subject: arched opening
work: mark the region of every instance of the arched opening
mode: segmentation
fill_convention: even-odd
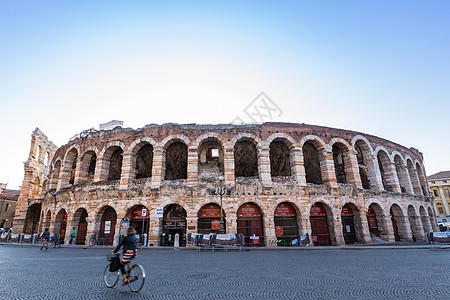
[[[165,176],[165,180],[187,179],[187,165],[188,149],[186,145],[182,142],[176,141],[169,146],[166,150],[166,163]]]
[[[334,143],[332,147],[332,151],[334,164],[336,179],[337,179],[337,183],[347,184],[348,182],[347,183],[346,167],[344,159],[344,153],[349,150],[341,143]]]
[[[88,214],[86,210],[87,209],[81,208],[75,212],[74,217],[74,221],[79,224],[75,227],[77,228],[77,232],[75,244],[78,245],[85,245],[86,241],[87,227],[87,220]]]
[[[413,191],[415,195],[422,195],[422,191],[420,185],[420,183],[417,175],[417,171],[416,171],[412,162],[409,158],[407,161],[407,167],[410,179],[413,187]]]
[[[391,207],[390,212],[393,229],[394,233],[395,241],[408,240],[408,238],[406,235],[407,231],[405,225],[404,217],[403,213],[401,209],[397,204],[393,204]]]
[[[52,173],[50,189],[56,189],[57,187],[60,175],[61,166],[61,162],[59,159],[55,164]]]
[[[357,241],[354,218],[352,208],[347,204],[342,207],[341,214],[341,218],[343,230],[343,234],[344,238],[346,244],[352,244],[357,242]]]
[[[201,181],[215,181],[220,176],[224,176],[224,155],[223,148],[220,142],[213,138],[209,138],[204,140],[203,140],[199,147],[198,158],[198,179]]]
[[[42,162],[41,156],[42,154],[42,148],[40,145],[37,147],[37,151],[35,159],[39,162]]]
[[[28,208],[25,220],[24,233],[27,234],[31,234],[38,233],[40,216],[41,212],[41,204],[33,204]]]
[[[375,210],[373,208],[373,204],[370,206],[369,207],[367,213],[367,217],[369,229],[371,235],[380,236],[380,231],[378,227],[378,222],[376,216]]]
[[[93,180],[95,175],[97,159],[97,156],[94,151],[87,151],[83,156],[81,160],[80,177],[80,181],[87,180]]]
[[[69,184],[73,184],[72,185],[75,183],[75,177],[77,162],[78,153],[76,149],[71,149],[67,155],[66,161],[66,165],[69,170]]]
[[[122,165],[123,155],[123,150],[119,147],[111,147],[113,151],[111,154],[109,166],[108,179],[110,181],[116,180],[120,180],[121,176]]]
[[[423,228],[419,221],[419,219],[413,206],[409,204],[408,209],[408,218],[413,239],[413,240],[418,239],[423,239]]]
[[[364,189],[371,189],[371,185],[369,177],[372,177],[368,175],[373,172],[372,171],[370,167],[370,149],[368,145],[363,141],[359,140],[355,143],[355,147],[358,164],[359,172],[362,185]]]
[[[61,209],[56,216],[55,221],[55,226],[54,233],[58,233],[60,236],[60,240],[63,242],[65,240],[65,236],[67,227],[67,222],[68,216],[65,210],[63,209]]]
[[[388,178],[388,174],[386,173],[390,172],[390,166],[391,164],[388,155],[383,151],[379,151],[377,156],[378,160],[378,163],[382,181],[383,187],[386,191],[393,191],[393,190],[390,178]]]
[[[269,149],[270,159],[271,175],[272,177],[283,176],[291,176],[290,155],[290,151],[284,140],[280,139],[276,139],[270,143]]]
[[[331,245],[331,241],[330,237],[327,212],[324,206],[320,203],[316,203],[311,207],[310,212],[311,236],[311,240],[315,246],[327,245]]]
[[[276,209],[274,215],[275,233],[278,240],[282,241],[276,245],[280,246],[291,246],[291,241],[295,239],[299,238],[299,234],[297,218],[297,214],[295,210],[291,204],[285,202],[279,204]]]
[[[152,175],[153,153],[153,146],[150,144],[146,144],[141,147],[137,153],[136,158],[136,164],[135,169],[136,175],[135,179],[146,178],[150,178]]]
[[[433,230],[431,226],[430,220],[423,206],[421,206],[419,210],[421,218],[421,219],[423,226],[424,232],[432,232]]]
[[[400,187],[401,192],[404,193],[412,193],[410,186],[409,176],[408,175],[405,167],[403,163],[403,161],[399,155],[395,155],[394,160],[394,162],[398,179]]]
[[[436,223],[436,219],[431,208],[432,207],[428,207],[428,214],[430,221],[432,229],[432,231],[438,231],[437,225]]]
[[[130,226],[134,228],[139,235],[143,234],[147,234],[148,236],[149,230],[150,215],[148,210],[145,206],[141,205],[139,205],[132,209],[130,219]],[[143,209],[145,213],[145,216],[143,216]]]
[[[177,233],[179,236],[179,245],[183,247],[186,246],[186,212],[184,208],[177,204],[170,204],[164,208],[163,217],[163,223],[161,237],[161,246],[174,246],[175,236]]]
[[[202,206],[198,213],[198,223],[197,227],[198,229],[198,233],[205,234],[215,233],[219,233],[220,227],[220,206],[216,204],[213,203]],[[225,233],[226,231],[226,221],[225,214],[222,210]]]
[[[427,188],[426,180],[424,174],[420,165],[418,164],[420,163],[416,163],[416,168],[419,179],[420,184],[423,195],[428,195]]]
[[[114,209],[113,208],[109,206],[105,208],[103,213],[101,217],[100,230],[99,236],[104,238],[106,242],[106,245],[113,245],[114,242],[115,230],[117,219],[117,215]]]
[[[258,177],[258,159],[256,147],[253,140],[243,138],[236,143],[234,147],[235,171],[235,177]]]
[[[245,242],[245,246],[254,247],[263,247],[264,243],[263,224],[261,211],[258,206],[252,203],[245,203],[238,209],[237,214],[237,232],[243,234]]]
[[[49,209],[46,214],[41,228],[43,229],[41,231],[46,228],[50,228],[51,220],[51,212]]]
[[[306,179],[307,183],[319,184],[323,184],[321,170],[319,153],[316,147],[310,142],[308,141],[303,144],[302,151],[303,149],[304,166],[306,175]]]
[[[44,180],[41,187],[40,192],[40,198],[44,198],[45,194],[47,190],[47,182],[49,181],[45,180]]]

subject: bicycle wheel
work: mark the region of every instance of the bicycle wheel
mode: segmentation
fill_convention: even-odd
[[[89,240],[89,246],[93,246],[95,243],[95,238],[91,237]]]
[[[112,288],[113,287],[117,284],[119,277],[119,275],[120,271],[111,272],[109,269],[110,269],[110,264],[108,264],[105,269],[103,276],[103,279],[105,284],[108,288]]]
[[[145,272],[144,268],[140,265],[138,264],[134,264],[129,271],[127,276],[128,280],[128,286],[132,292],[139,292],[142,288],[144,284],[145,280]]]

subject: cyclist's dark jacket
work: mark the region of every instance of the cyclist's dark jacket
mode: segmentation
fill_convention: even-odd
[[[136,250],[136,239],[134,235],[126,235],[119,244],[114,251],[115,252],[119,251],[119,250],[123,245],[123,251],[125,252],[128,250]]]
[[[50,236],[50,232],[48,231],[44,231],[44,232],[41,236],[42,240],[43,239],[49,240]]]

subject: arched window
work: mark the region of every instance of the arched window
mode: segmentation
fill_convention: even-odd
[[[235,177],[251,177],[258,176],[258,160],[256,147],[253,141],[249,139],[243,138],[236,143],[234,147],[235,169]]]
[[[306,174],[306,179],[307,183],[319,184],[323,184],[320,163],[319,152],[318,154],[317,148],[310,142],[308,141],[304,143],[303,148],[304,165]]]

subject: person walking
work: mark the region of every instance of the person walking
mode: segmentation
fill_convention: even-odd
[[[48,242],[50,237],[50,233],[48,228],[45,228],[45,229],[41,236],[42,240],[42,245],[40,249],[42,251],[43,248],[45,248],[45,250],[48,250]]]
[[[129,264],[130,260],[136,256],[137,252],[136,239],[135,234],[136,236],[136,231],[133,227],[129,227],[127,231],[127,234],[118,245],[112,252],[115,253],[119,251],[122,246],[123,248],[123,254],[122,258],[121,267],[120,269],[123,277],[123,282],[122,286],[123,285],[129,284],[128,283],[127,277],[125,269],[125,265]]]
[[[71,237],[69,241],[69,244],[72,244],[73,239],[76,237],[77,233],[77,229],[74,227],[73,226]]]

